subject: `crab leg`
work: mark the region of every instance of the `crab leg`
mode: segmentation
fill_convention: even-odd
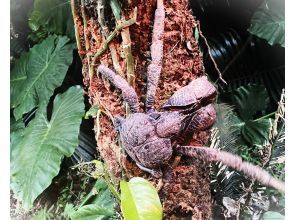
[[[238,171],[242,172],[249,177],[256,180],[265,185],[275,188],[281,192],[285,192],[285,187],[284,183],[277,179],[273,177],[266,171],[260,167],[254,165],[245,161],[243,162],[241,157],[232,154],[227,152],[211,148],[206,147],[186,146],[176,146],[176,150],[178,153],[203,160],[205,162],[221,162],[226,165]]]
[[[135,113],[139,111],[139,106],[138,99],[137,95],[135,91],[127,82],[127,81],[107,67],[103,65],[100,65],[97,70],[97,76],[100,72],[102,76],[108,80],[117,88],[121,90],[123,99],[129,105],[131,113]]]
[[[154,24],[153,31],[152,39],[151,52],[151,62],[148,67],[147,72],[147,90],[145,108],[146,106],[146,111],[148,112],[153,109],[154,101],[156,90],[162,67],[163,49],[163,42],[162,37],[164,30],[164,25],[165,13],[164,9],[163,0],[158,0],[157,3],[157,8],[155,12]]]

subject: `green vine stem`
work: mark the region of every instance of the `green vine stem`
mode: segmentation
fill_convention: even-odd
[[[268,118],[276,114],[276,110],[275,112],[272,112],[266,115],[261,117],[254,120],[256,122],[260,121],[260,120]]]
[[[118,56],[117,51],[113,42],[110,42],[109,47],[111,54],[112,59],[114,68],[116,72],[124,78],[125,78],[125,77],[121,68],[120,63],[119,65],[119,60]]]
[[[109,189],[113,194],[119,203],[121,203],[120,195],[119,194],[114,187],[110,180],[109,175],[106,169],[104,168],[105,171],[103,176],[105,181],[108,186]]]
[[[130,26],[136,22],[137,16],[137,8],[135,8],[134,11],[134,15],[131,19],[121,22],[123,23],[118,24],[114,30],[106,39],[101,45],[100,47],[94,56],[93,55],[92,62],[90,68],[90,74],[89,76],[91,81],[94,73],[94,66],[97,59],[100,55],[101,55],[107,50],[108,46],[108,45],[121,30],[126,27]]]
[[[135,83],[134,66],[134,59],[132,55],[131,48],[131,40],[128,26],[127,28],[123,29],[121,34],[123,43],[123,48],[124,54],[126,58],[127,70],[127,80],[129,84],[133,87],[134,87]]]
[[[135,72],[134,60],[131,49],[131,39],[129,29],[127,26],[126,28],[122,29],[121,34],[122,40],[122,44],[124,56],[125,57],[127,70],[126,75],[127,80],[130,86],[135,87],[135,79],[134,70]],[[110,5],[113,13],[118,24],[122,22],[123,19],[121,7],[118,1],[119,0],[110,0]],[[111,44],[110,43],[110,47],[113,60],[114,68],[118,70],[115,70],[121,74],[122,73],[119,63],[117,66],[117,61],[114,59],[118,57],[116,57],[115,48],[111,48]],[[126,108],[126,115],[128,115],[130,111],[130,110],[127,105]]]
[[[101,27],[102,31],[102,37],[104,41],[105,39],[108,34],[108,28],[106,25],[104,13],[105,9],[105,0],[98,0],[97,5],[97,7],[98,21]],[[123,78],[123,73],[121,67],[119,63],[119,60],[116,48],[115,49],[115,45],[113,42],[109,42],[109,47],[112,59],[113,64],[115,71],[121,75]],[[115,6],[114,5],[111,0],[110,4],[111,6],[111,8]],[[116,2],[115,7],[119,6],[118,2]],[[116,19],[116,16],[115,17]]]
[[[130,86],[131,85],[133,88],[135,84],[134,67],[134,59],[132,55],[131,46],[131,39],[129,29],[127,26],[126,28],[121,31],[122,41],[123,49],[126,60],[127,72],[127,80]],[[110,5],[114,15],[118,24],[122,22],[123,18],[123,16],[121,16],[121,9],[120,5],[117,0],[110,0]]]

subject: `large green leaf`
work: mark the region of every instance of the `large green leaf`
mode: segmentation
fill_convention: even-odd
[[[253,16],[251,22],[250,28],[249,29],[250,33],[255,35],[266,40],[271,45],[275,44],[279,44],[285,47],[285,4],[283,0],[265,0],[261,5]]]
[[[257,121],[251,120],[247,121],[243,127],[242,126],[241,132],[242,136],[247,143],[248,143],[252,146],[262,146],[269,138],[269,130],[271,126],[270,119],[262,119]]]
[[[73,40],[75,39],[74,28],[74,24],[71,11],[70,2],[69,0],[34,0],[34,7],[32,12],[29,18],[29,25],[33,32],[36,32],[40,30],[44,30],[50,33],[54,33],[58,35],[66,35]]]
[[[241,118],[245,121],[252,119],[253,119],[254,114],[257,112],[265,109],[269,102],[269,99],[268,94],[266,90],[263,86],[257,85],[245,85],[247,86],[242,86],[236,89],[232,92],[232,96],[233,102],[236,107]]]
[[[144,179],[139,177],[133,177],[129,182],[123,181],[120,182],[121,194],[121,207],[123,215],[126,220],[162,220],[162,208],[157,191],[151,183]]]
[[[33,47],[29,52],[22,55],[16,63],[11,75],[11,107],[14,108],[14,115],[17,120],[21,118],[23,114],[38,106],[43,102],[47,104],[54,91],[55,88],[61,85],[69,66],[72,62],[72,51],[74,47],[74,44],[69,44],[69,39],[66,37],[50,36],[40,44]]]
[[[65,156],[70,157],[78,144],[78,136],[80,124],[84,113],[83,88],[78,87],[72,87],[65,92],[65,93],[57,95],[54,101],[53,111],[49,121],[47,118],[47,113],[46,109],[47,105],[43,104],[39,108],[34,119],[25,129],[24,135],[21,141],[14,146],[15,159],[11,161],[11,187],[17,198],[21,200],[25,208],[30,208],[38,195],[49,186],[52,180],[59,172],[61,160]]]
[[[284,220],[285,218],[284,216],[277,212],[269,211],[268,211],[264,213],[261,219],[264,220]]]

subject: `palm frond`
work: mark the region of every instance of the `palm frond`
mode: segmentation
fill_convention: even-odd
[[[269,133],[269,139],[265,144],[263,147],[265,154],[265,158],[263,162],[263,166],[264,166],[268,169],[270,173],[280,179],[284,180],[285,178],[285,96],[284,89],[281,96],[281,98],[278,104],[278,108]]]
[[[228,104],[224,103],[220,103],[215,105],[217,116],[216,122],[212,131],[210,140],[211,142],[210,148],[217,148],[228,151],[232,153],[236,153],[239,151],[237,143],[240,137],[240,129],[237,125],[241,122],[234,111],[234,107]],[[213,197],[220,205],[223,197],[229,197],[234,199],[240,197],[243,191],[241,185],[241,183],[245,181],[245,178],[237,172],[232,169],[221,163],[212,164],[211,173],[211,186]]]
[[[223,198],[224,197],[228,197],[233,199],[237,199],[242,195],[243,191],[241,184],[245,180],[243,176],[236,172],[232,169],[226,166],[219,163],[217,164],[213,164],[212,167],[210,177],[211,175],[211,186],[213,197],[220,205]]]

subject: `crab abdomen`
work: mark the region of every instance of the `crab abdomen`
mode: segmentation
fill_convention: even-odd
[[[163,164],[169,163],[168,162],[172,155],[172,147],[170,139],[166,138],[158,138],[154,140],[141,146],[139,150],[136,152],[136,156],[141,164],[146,167],[149,168],[154,168],[159,167]]]

